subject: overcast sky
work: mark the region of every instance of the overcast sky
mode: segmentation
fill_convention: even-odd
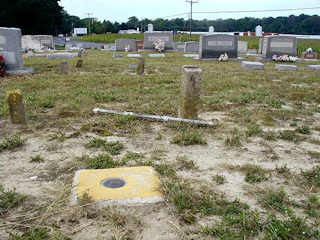
[[[173,18],[182,18],[187,19],[190,11],[190,4],[183,0],[96,0],[61,0],[60,5],[71,15],[75,15],[81,18],[87,17],[86,13],[92,13],[92,17],[97,18],[99,21],[108,20],[112,22],[127,22],[128,18],[132,16],[151,19],[162,18],[172,19]],[[193,4],[193,19],[201,20],[206,19],[211,20],[232,18],[237,19],[245,17],[257,17],[255,18],[284,16],[305,14],[312,15],[320,15],[320,0],[196,0],[198,3]],[[302,10],[286,11],[265,12],[223,13],[225,11],[242,11],[265,10],[298,9]],[[198,12],[222,12],[220,13],[196,13]],[[302,9],[300,8],[318,8],[316,9]]]

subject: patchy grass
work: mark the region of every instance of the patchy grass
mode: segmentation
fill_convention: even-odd
[[[1,183],[0,185],[1,194],[0,203],[0,211],[1,215],[2,215],[9,210],[17,206],[23,202],[26,198],[28,196],[21,194],[17,193],[15,188],[11,190],[5,190],[4,186]]]
[[[219,185],[221,185],[225,183],[226,181],[226,180],[225,176],[218,174],[214,175],[216,176],[212,176],[212,179]]]
[[[108,142],[107,140],[95,138],[91,140],[86,144],[84,145],[88,148],[102,148],[103,150],[108,152],[113,155],[118,155],[123,148],[124,147],[122,143],[118,141],[114,142]]]
[[[297,134],[296,131],[286,130],[284,131],[280,131],[279,134],[279,138],[284,140],[289,141],[296,143],[303,141],[305,138]]]
[[[282,212],[285,212],[290,205],[291,207],[291,202],[287,193],[282,189],[273,190],[271,189],[267,189],[263,190],[258,193],[259,197],[259,198],[258,202],[265,208],[269,210],[274,210]]]
[[[301,134],[309,135],[312,134],[311,127],[307,125],[305,126],[298,126],[296,129],[297,132]]]
[[[173,137],[171,143],[176,144],[183,146],[196,145],[206,145],[207,143],[207,141],[203,138],[203,134],[201,132],[197,131],[184,131]]]
[[[269,178],[269,172],[261,168],[260,166],[256,165],[247,164],[242,166],[241,166],[239,170],[243,171],[245,174],[245,181],[246,181],[250,183],[259,183],[263,181],[267,181]]]
[[[265,231],[264,231],[266,235],[265,239],[316,239],[320,236],[318,231],[314,231],[307,225],[306,220],[301,218],[294,215],[290,215],[290,218],[287,220],[283,220],[277,219],[275,215],[271,214],[268,218],[266,223],[265,224]]]
[[[182,156],[177,156],[176,160],[177,164],[176,165],[179,170],[187,170],[196,169],[197,167],[196,162],[194,160],[190,160],[186,155]]]
[[[41,163],[39,162],[44,162],[44,160],[45,160],[43,156],[39,155],[35,155],[37,156],[30,156],[30,162]]]
[[[309,184],[315,186],[315,187],[320,188],[320,165],[318,165],[307,171],[302,171],[302,173],[301,173],[305,181]]]
[[[228,136],[225,140],[225,142],[224,142],[226,146],[231,147],[238,147],[242,146],[241,139],[241,135],[235,134],[237,135]]]
[[[0,152],[2,152],[6,150],[12,150],[20,147],[24,145],[26,145],[25,144],[27,140],[25,139],[23,139],[18,135],[17,134],[6,138],[5,139],[0,145]]]
[[[79,158],[79,161],[84,163],[85,164],[85,168],[92,169],[100,169],[113,168],[117,166],[117,163],[108,155],[99,154],[99,155],[94,157],[90,157],[86,155]]]

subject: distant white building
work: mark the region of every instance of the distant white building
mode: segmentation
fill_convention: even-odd
[[[123,30],[119,30],[118,34],[139,34],[140,33],[139,28],[137,30],[133,29]]]

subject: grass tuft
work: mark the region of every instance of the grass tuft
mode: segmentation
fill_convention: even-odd
[[[221,185],[225,183],[226,181],[226,180],[225,176],[218,174],[214,175],[216,176],[212,176],[212,179],[219,185]]]
[[[301,173],[304,178],[306,182],[317,187],[320,187],[320,165],[318,165],[307,171],[302,171],[302,173]]]
[[[115,161],[108,155],[99,154],[98,156],[92,157],[92,158],[86,155],[82,156],[79,160],[85,163],[85,167],[89,169],[104,169],[113,168],[117,165]]]
[[[2,152],[6,150],[12,150],[20,147],[26,144],[26,139],[21,139],[19,135],[13,135],[13,136],[6,138],[5,138],[4,142],[0,144],[0,152]]]
[[[246,164],[239,169],[244,172],[245,172],[245,181],[249,182],[250,183],[260,183],[260,182],[268,180],[268,171],[265,170],[260,167],[261,166],[256,165]]]
[[[34,162],[39,163],[40,162],[44,162],[45,159],[43,159],[45,158],[40,155],[35,155],[37,156],[31,156],[30,158],[30,162]]]
[[[107,142],[107,141],[103,139],[99,139],[95,138],[91,140],[90,139],[89,143],[88,143],[84,145],[88,148],[101,148],[105,151],[107,151],[111,154],[114,155],[118,155],[123,148],[124,147],[122,143],[118,141],[114,142]]]
[[[0,184],[1,195],[0,202],[0,211],[1,215],[6,212],[10,209],[15,207],[17,206],[25,200],[27,196],[22,194],[17,193],[15,188],[11,189],[13,190],[7,190],[6,192],[2,184]]]
[[[184,131],[173,137],[171,143],[180,145],[184,146],[195,145],[206,145],[207,143],[207,141],[203,138],[202,134],[198,131]]]

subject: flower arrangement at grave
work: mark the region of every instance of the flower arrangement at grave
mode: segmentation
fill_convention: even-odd
[[[295,62],[297,61],[297,57],[290,56],[286,55],[282,55],[278,57],[277,55],[274,55],[272,58],[273,61],[280,62]]]
[[[155,45],[155,50],[158,52],[163,52],[165,48],[165,42],[163,41],[160,41],[152,43]]]
[[[310,47],[305,51],[310,53],[314,52],[312,48]]]
[[[125,51],[126,52],[130,52],[130,46],[128,45],[127,46],[126,45],[124,49]]]
[[[228,56],[227,53],[223,53],[225,54],[221,54],[218,59],[218,61],[227,61],[228,60]]]
[[[5,65],[4,67],[5,63],[5,60],[3,56],[4,55],[0,55],[0,77],[4,77],[5,71]]]

